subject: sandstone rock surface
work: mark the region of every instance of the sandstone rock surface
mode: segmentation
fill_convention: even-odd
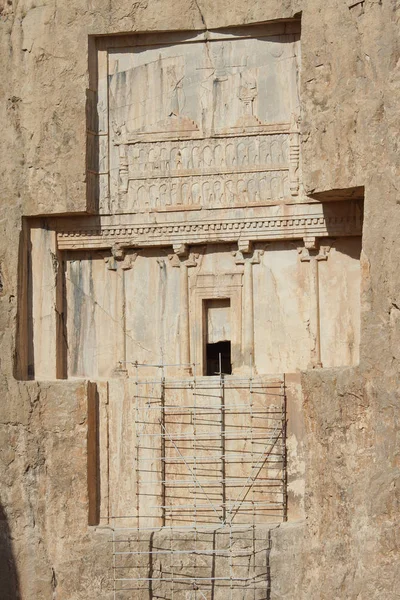
[[[88,207],[86,188],[86,90],[91,87],[88,70],[95,36],[138,32],[191,31],[252,24],[301,16],[301,61],[300,84],[302,179],[305,194],[321,201],[346,196],[358,199],[364,187],[364,217],[361,262],[360,360],[358,365],[302,371],[303,396],[304,519],[271,527],[268,574],[270,599],[398,599],[399,579],[399,388],[400,292],[398,232],[400,225],[398,122],[400,77],[399,5],[393,1],[300,0],[239,2],[222,0],[173,0],[110,1],[2,0],[0,5],[1,140],[2,170],[0,236],[0,448],[0,596],[6,600],[112,598],[111,550],[108,532],[88,526],[87,457],[87,381],[21,381],[16,370],[19,242],[25,217],[87,213]],[[46,379],[46,357],[42,357],[42,379]]]

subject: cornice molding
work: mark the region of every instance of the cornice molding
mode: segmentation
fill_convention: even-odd
[[[285,240],[302,239],[309,236],[318,237],[360,236],[362,232],[362,215],[338,215],[326,216],[319,214],[276,217],[260,217],[249,219],[226,219],[198,221],[194,220],[153,224],[146,223],[140,224],[109,225],[105,224],[94,227],[85,227],[84,223],[64,231],[58,231],[57,236],[59,250],[95,248],[112,248],[117,243],[124,247],[153,247],[180,244],[194,245],[205,243],[217,243],[236,242],[242,238],[253,241]]]

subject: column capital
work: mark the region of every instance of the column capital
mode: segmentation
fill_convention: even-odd
[[[124,258],[121,262],[121,268],[124,270],[128,270],[132,268],[138,256],[138,255],[137,251],[133,253],[127,253]]]
[[[316,257],[317,262],[318,261],[327,260],[331,249],[331,245],[323,245],[321,246],[320,247],[319,252]]]
[[[173,247],[174,254],[175,254],[180,257],[187,257],[189,252],[189,248],[187,244],[185,243],[173,243],[172,247]]]
[[[239,250],[237,251],[233,251],[232,254],[237,265],[243,265],[247,262],[251,264],[259,264],[261,259],[260,257],[264,254],[264,249],[258,249],[246,253]]]
[[[119,263],[122,269],[126,270],[132,268],[133,265],[138,255],[138,252],[129,252],[127,248],[119,244],[115,244],[111,249],[111,256],[107,256],[103,259],[107,265],[107,268],[110,270],[116,271]]]
[[[244,253],[248,253],[252,252],[253,248],[253,243],[251,240],[243,239],[239,239],[237,243],[238,249],[238,251]]]
[[[300,262],[310,262],[314,258],[318,261],[327,260],[330,251],[334,240],[325,240],[323,245],[320,245],[320,240],[317,238],[304,238],[304,246],[298,247],[297,250],[300,257]]]
[[[191,252],[179,255],[175,253],[173,254],[169,254],[168,257],[171,263],[171,266],[175,267],[179,267],[184,266],[188,268],[198,266],[201,260],[202,256],[202,252]]]

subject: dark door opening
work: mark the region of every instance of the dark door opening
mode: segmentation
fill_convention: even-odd
[[[216,343],[206,343],[206,375],[209,376],[219,375],[220,371],[224,374],[232,374],[231,355],[231,341],[221,341]]]

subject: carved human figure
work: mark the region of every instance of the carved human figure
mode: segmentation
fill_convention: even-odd
[[[226,163],[227,167],[232,168],[236,165],[236,154],[235,147],[233,143],[228,143],[226,146]]]
[[[166,184],[162,184],[161,186],[160,184],[160,206],[162,207],[166,206],[168,202],[167,199],[167,186]]]
[[[199,205],[201,201],[201,196],[200,183],[196,182],[192,184],[191,191],[192,202],[190,203],[194,204]]]
[[[178,202],[178,186],[175,180],[171,184],[171,203],[172,205],[176,205]]]
[[[179,115],[183,107],[184,102],[183,79],[183,75],[179,74],[178,76],[176,64],[169,64],[166,69],[167,92],[169,99],[169,111],[168,116]]]
[[[214,191],[214,200],[216,204],[221,204],[223,200],[221,183],[218,179],[214,181],[214,187],[213,185]]]
[[[198,147],[197,145],[192,148],[192,164],[194,169],[196,169],[200,168],[201,164],[200,161],[201,161],[199,145]]]
[[[249,116],[253,116],[253,104],[254,100],[257,96],[257,81],[255,73],[250,70],[246,70],[240,74],[240,78],[239,97],[243,104],[243,114]]]

